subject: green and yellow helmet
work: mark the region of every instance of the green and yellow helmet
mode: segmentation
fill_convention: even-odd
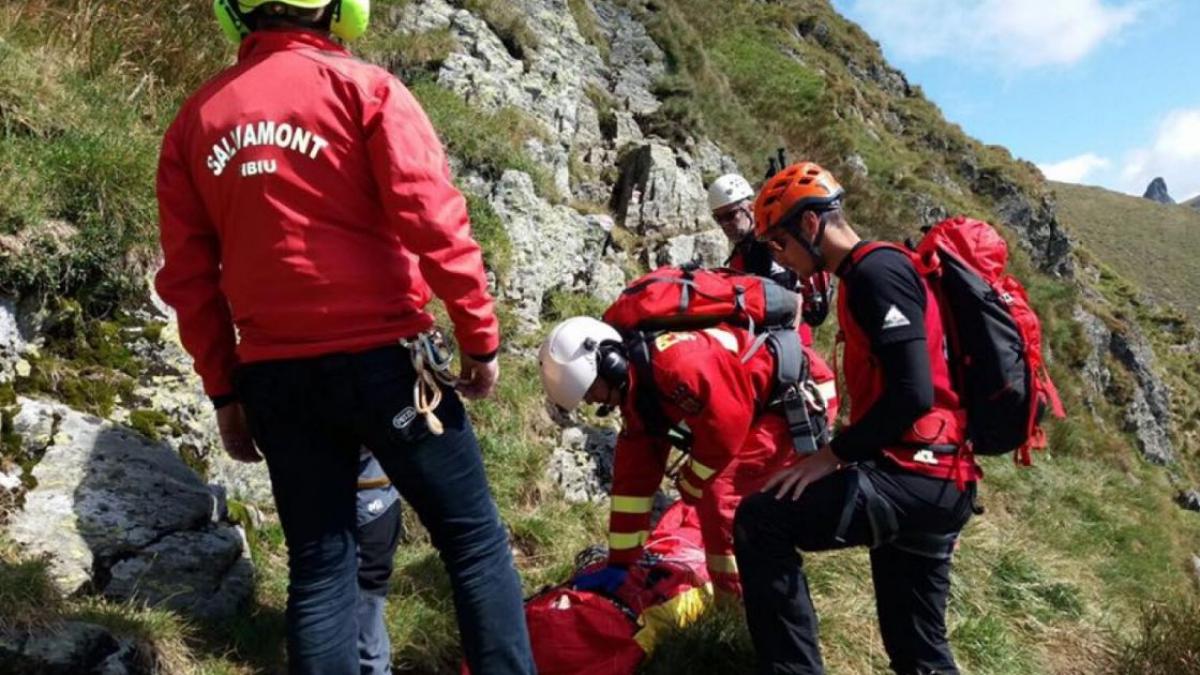
[[[224,34],[233,42],[239,42],[252,31],[245,16],[261,6],[271,3],[277,3],[304,9],[319,9],[334,4],[330,29],[333,34],[346,41],[351,41],[360,37],[365,33],[369,23],[370,7],[370,0],[214,0],[213,6],[214,12]]]

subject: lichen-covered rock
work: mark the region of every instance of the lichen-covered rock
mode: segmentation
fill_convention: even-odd
[[[213,537],[226,542],[237,537],[237,554],[243,549],[233,527],[221,521],[225,516],[223,503],[167,445],[150,441],[132,431],[61,406],[22,398],[14,426],[18,433],[51,427],[48,447],[32,473],[37,486],[25,494],[23,507],[14,513],[7,527],[7,535],[31,556],[48,556],[50,576],[64,594],[91,589],[106,595],[116,569],[129,560],[151,555],[156,562],[142,571],[135,588],[114,587],[115,596],[156,602],[172,597],[186,598],[187,608],[220,608],[230,612],[249,596],[249,585],[237,582],[246,572],[232,564],[214,564],[205,557],[214,554]],[[178,573],[194,564],[211,565],[204,584]],[[155,592],[144,598],[136,590],[143,587]],[[230,615],[204,614],[206,618]]]
[[[534,158],[549,161],[559,192],[570,195],[569,170],[567,164],[569,152],[600,144],[603,140],[597,110],[587,95],[589,85],[604,87],[606,67],[596,48],[582,38],[565,0],[524,0],[516,2],[529,33],[536,36],[537,47],[516,55],[481,17],[454,7],[441,0],[409,4],[401,24],[402,30],[419,31],[448,28],[460,46],[444,60],[438,73],[438,83],[459,94],[471,104],[485,110],[509,107],[523,111],[541,124],[550,140],[534,149]]]
[[[502,294],[521,322],[520,328],[530,330],[540,325],[540,317],[547,292],[555,288],[613,298],[624,285],[623,276],[616,276],[619,268],[609,256],[613,255],[610,244],[611,219],[603,216],[583,216],[569,207],[551,205],[537,195],[529,174],[510,170],[492,187],[489,198],[493,208],[503,223],[512,245],[513,258],[511,271],[503,283]]]
[[[695,262],[706,267],[722,266],[729,254],[729,243],[722,230],[714,229],[694,234],[678,235],[667,240],[654,251],[651,261],[655,266],[669,265],[678,266]]]
[[[0,631],[0,672],[11,673],[50,675],[147,675],[157,672],[153,656],[130,639],[116,637],[106,628],[86,622],[71,621],[63,623],[22,629],[12,628]]]
[[[592,427],[567,427],[562,430],[558,445],[551,453],[548,470],[549,478],[562,489],[565,498],[572,502],[600,502],[607,498],[611,487],[613,454],[616,442],[616,431]]]
[[[649,114],[657,110],[662,104],[652,92],[655,85],[666,73],[666,61],[665,54],[649,35],[644,25],[633,16],[628,9],[606,0],[594,0],[593,6],[601,27],[606,34],[610,46],[609,63],[610,89],[619,108],[637,115]]]
[[[11,382],[17,373],[18,365],[22,355],[26,348],[26,342],[22,333],[18,319],[17,303],[13,299],[5,297],[0,297],[0,384]]]
[[[628,151],[623,158],[620,167],[620,177],[614,189],[613,208],[618,223],[639,234],[670,234],[695,232],[711,224],[707,205],[707,198],[701,175],[690,162],[690,158],[678,153],[668,146],[655,141]]]

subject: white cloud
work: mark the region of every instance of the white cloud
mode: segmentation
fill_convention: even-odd
[[[1039,164],[1038,167],[1049,180],[1072,183],[1083,183],[1088,177],[1097,171],[1108,168],[1111,164],[1109,160],[1092,153],[1088,153],[1057,162],[1045,164]]]
[[[1141,14],[1145,0],[1121,0],[1117,2],[1102,0],[852,0],[848,14],[861,22],[869,32],[900,57],[917,60],[938,57],[946,57],[973,64],[985,63],[996,66],[1026,69],[1036,67],[1074,64],[1133,23]]]
[[[1163,177],[1173,198],[1179,201],[1193,197],[1200,193],[1200,107],[1174,110],[1166,114],[1157,126],[1155,137],[1149,146],[1128,152],[1120,172],[1119,189],[1139,196],[1154,177]]]

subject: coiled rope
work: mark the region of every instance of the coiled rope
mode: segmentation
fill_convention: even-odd
[[[424,417],[427,428],[434,436],[440,436],[444,431],[444,426],[434,412],[440,404],[442,399],[441,384],[452,388],[460,382],[450,371],[453,356],[440,332],[435,329],[418,334],[412,338],[400,338],[399,343],[408,350],[416,376],[413,387],[413,398],[415,411]]]

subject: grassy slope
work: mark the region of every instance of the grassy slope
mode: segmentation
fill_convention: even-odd
[[[1171,305],[1188,314],[1193,321],[1200,321],[1200,211],[1181,205],[1163,205],[1144,199],[1099,188],[1062,183],[1052,183],[1058,196],[1061,218],[1094,254],[1120,274],[1133,281],[1151,297],[1162,303]]]
[[[1165,603],[1190,593],[1186,561],[1200,539],[1200,525],[1172,505],[1163,473],[1136,460],[1125,437],[1085,415],[1053,427],[1052,449],[1032,471],[1017,471],[1004,460],[991,461],[983,499],[990,512],[969,526],[956,575],[951,634],[964,665],[974,673],[1102,672],[1137,631],[1132,629],[1146,603]],[[104,261],[110,242],[99,235],[112,213],[127,214],[115,259],[136,261],[153,251],[153,197],[149,181],[158,137],[181,95],[228,57],[210,29],[206,8],[156,9],[156,21],[124,21],[115,14],[79,12],[78,0],[33,0],[1,8],[0,130],[6,149],[19,147],[24,153],[0,181],[0,212],[8,232],[28,232],[45,218],[65,218],[96,237],[64,254],[71,270],[92,270],[74,259]],[[879,234],[893,235],[912,216],[897,195],[924,190],[959,209],[987,216],[985,199],[948,194],[928,177],[951,166],[952,158],[922,151],[919,138],[947,136],[1009,172],[1025,173],[1002,153],[961,138],[923,98],[897,104],[910,125],[904,135],[869,134],[858,124],[822,116],[825,104],[853,96],[862,109],[889,105],[878,92],[851,84],[841,60],[788,36],[799,20],[825,20],[839,44],[879,60],[867,37],[819,3],[771,6],[739,1],[718,25],[698,0],[673,0],[648,19],[675,66],[668,104],[657,121],[664,130],[700,125],[750,166],[780,143],[836,166],[849,150],[862,153],[871,169],[870,179],[848,181],[856,195],[855,216]],[[241,617],[223,626],[195,626],[173,615],[95,601],[58,598],[46,585],[42,563],[21,560],[12,548],[0,541],[0,618],[42,620],[58,616],[95,618],[148,641],[172,671],[224,673],[269,672],[281,654],[281,615],[286,591],[285,552],[277,526],[249,533],[260,582],[253,606]],[[550,422],[542,411],[532,364],[527,360],[504,357],[504,386],[495,401],[472,407],[487,462],[528,589],[563,578],[577,549],[601,537],[604,513],[594,506],[567,506],[544,477]],[[481,115],[427,81],[424,74],[446,54],[446,34],[412,38],[379,37],[362,48],[405,72],[454,153],[478,169],[531,168],[520,147],[530,130],[516,113]],[[446,582],[434,552],[416,527],[415,536],[399,553],[389,612],[398,668],[411,672],[450,672],[457,655]],[[863,553],[814,555],[810,569],[832,673],[883,672],[886,664],[877,639]],[[671,641],[647,666],[647,672],[746,672],[749,654],[740,616],[720,613]],[[120,290],[139,274],[135,265],[96,268],[82,281],[49,272],[23,276],[5,269],[3,282],[26,291],[76,298],[86,325],[111,315],[113,291],[93,302],[97,278]],[[1039,280],[1034,287],[1057,356],[1054,368],[1073,411],[1082,410],[1072,346],[1079,343],[1067,316],[1074,294],[1064,285]],[[506,240],[486,204],[476,199],[471,206],[491,264],[504,273]],[[57,350],[69,367],[114,371],[101,338]],[[531,39],[511,17],[498,10],[490,20],[514,40]],[[553,302],[555,312],[572,313],[588,306],[587,298],[561,297]],[[75,167],[102,178],[93,184],[59,181]],[[143,50],[136,39],[106,42],[100,36],[146,30]],[[778,46],[801,52],[809,67],[780,57]]]

